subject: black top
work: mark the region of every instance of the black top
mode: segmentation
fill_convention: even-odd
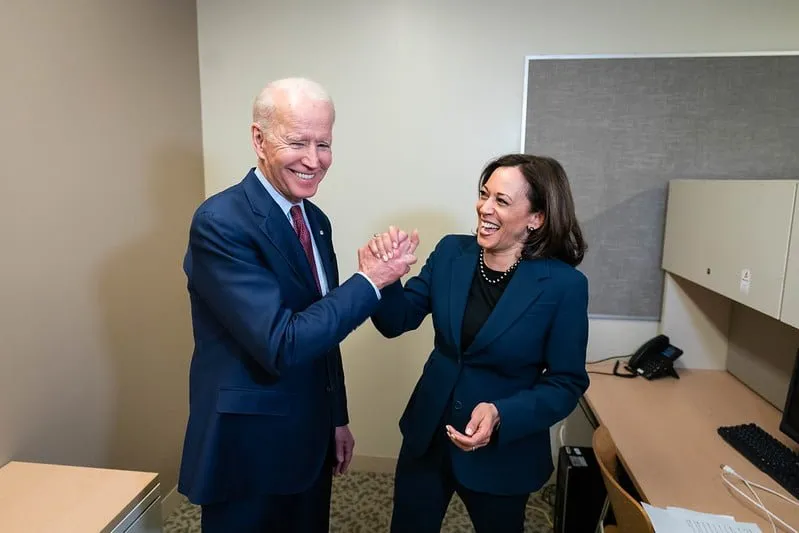
[[[497,283],[492,284],[485,280],[480,269],[480,261],[478,257],[478,263],[468,296],[462,325],[461,348],[464,352],[468,348],[496,305],[513,275],[516,269],[511,272]],[[485,275],[491,280],[498,280],[504,272],[494,271],[483,265]]]

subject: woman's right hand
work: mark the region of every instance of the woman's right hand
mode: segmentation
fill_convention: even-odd
[[[409,238],[407,233],[392,225],[387,232],[381,234],[375,233],[368,243],[368,247],[374,257],[387,261],[395,256],[393,255],[399,252],[400,245],[404,243],[405,240]],[[411,241],[409,249],[403,253],[409,254],[413,254],[419,242],[418,233],[415,229],[413,233],[410,237]]]
[[[419,241],[418,235],[415,231],[411,239],[405,235],[404,240],[400,239],[397,249],[392,251],[390,258],[384,260],[379,254],[379,248],[375,248],[375,244],[371,242],[358,250],[358,256],[359,272],[363,273],[379,290],[398,280],[409,272],[411,266],[418,261],[414,253]],[[382,235],[372,240],[382,239]],[[388,258],[388,252],[383,256]]]

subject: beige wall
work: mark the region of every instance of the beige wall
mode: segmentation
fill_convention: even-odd
[[[174,485],[187,409],[187,366],[192,347],[185,281],[180,267],[191,213],[203,196],[203,178],[195,3],[191,0],[118,2],[49,0],[32,2],[4,2],[0,16],[0,145],[0,214],[0,464],[16,459],[158,471],[167,490]]]
[[[371,2],[366,0],[276,2],[198,0],[199,39],[206,195],[239,181],[254,160],[247,138],[251,98],[267,80],[298,74],[315,78],[328,87],[336,101],[338,113],[334,146],[335,162],[316,199],[333,221],[335,243],[342,273],[352,272],[356,266],[355,251],[371,233],[392,223],[421,229],[420,257],[424,258],[445,232],[468,232],[474,225],[474,189],[480,167],[495,154],[520,149],[524,56],[539,54],[600,54],[734,52],[799,49],[799,4],[790,0],[756,2],[736,0],[645,2],[638,0],[554,2],[537,0]],[[343,345],[352,420],[359,455],[395,457],[400,443],[396,422],[433,342],[429,320],[416,332],[391,341],[380,338],[370,324],[358,329]],[[590,357],[627,353],[657,330],[657,323],[591,320]]]

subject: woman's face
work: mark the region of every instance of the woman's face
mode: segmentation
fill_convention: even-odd
[[[543,213],[531,213],[531,206],[528,196],[528,184],[518,167],[500,167],[493,172],[481,188],[476,206],[478,218],[477,239],[479,245],[487,251],[496,253],[521,249],[528,234],[528,227],[538,229],[543,223]]]

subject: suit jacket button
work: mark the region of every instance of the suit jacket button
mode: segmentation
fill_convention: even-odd
[[[462,404],[461,402],[456,400],[454,403],[454,407],[456,410],[460,410],[462,406]]]

